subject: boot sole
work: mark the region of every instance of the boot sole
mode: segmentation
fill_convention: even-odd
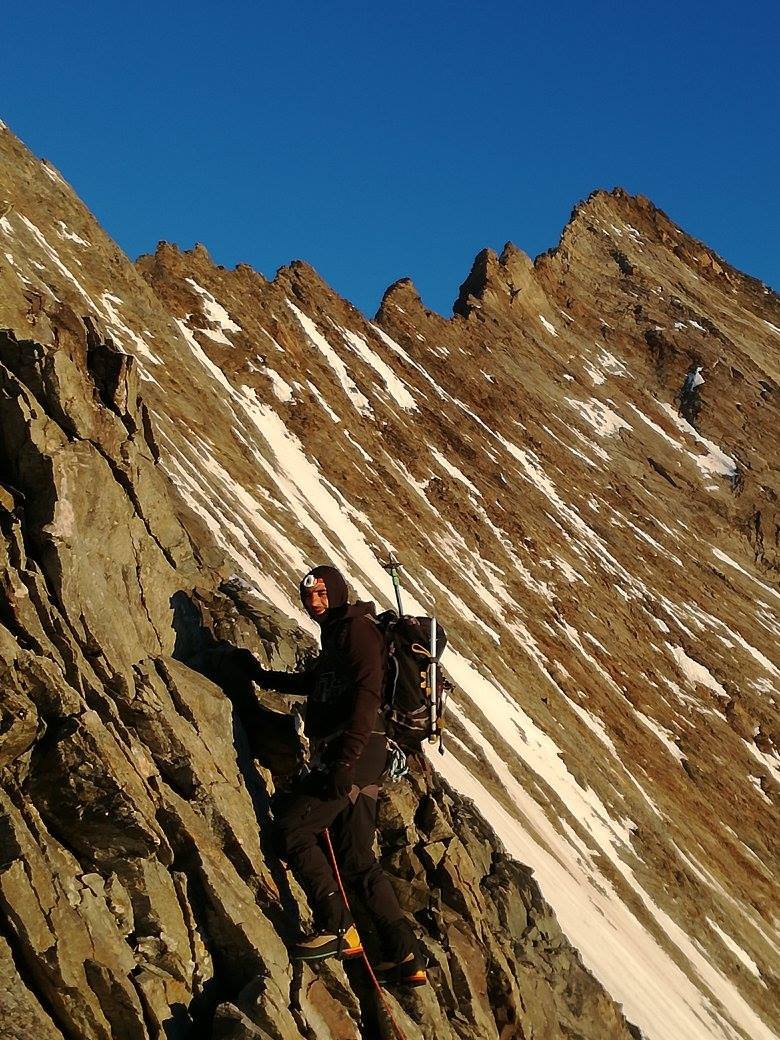
[[[340,953],[337,949],[326,952],[312,951],[291,952],[290,960],[309,962],[328,959],[334,957],[341,959],[350,959],[362,955],[363,951],[362,946],[357,948],[351,948]]]
[[[428,983],[427,973],[423,970],[408,976],[404,976],[392,978],[378,976],[378,980],[381,985],[386,988],[415,988],[423,986]]]
[[[402,980],[402,985],[414,988],[423,986],[428,983],[427,973],[425,971],[421,971],[409,977]]]

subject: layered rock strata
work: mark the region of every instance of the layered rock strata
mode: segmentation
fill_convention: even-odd
[[[648,1037],[770,1037],[776,1011],[778,617],[777,296],[715,256],[644,199],[599,191],[576,209],[556,249],[532,262],[513,246],[479,255],[448,320],[426,309],[408,279],[391,286],[371,323],[298,261],[268,280],[247,267],[217,268],[201,246],[186,254],[168,245],[130,265],[54,169],[0,129],[1,524],[4,532],[0,616],[3,801],[0,952],[8,1036],[357,1036],[383,1027],[361,979],[339,969],[292,971],[283,944],[304,904],[267,847],[268,796],[299,754],[278,714],[268,744],[248,742],[212,667],[218,642],[249,646],[277,667],[293,667],[310,649],[310,628],[296,601],[296,579],[311,561],[341,564],[358,594],[389,603],[381,560],[391,548],[404,558],[408,608],[438,613],[452,638],[448,666],[460,688],[450,710],[450,750],[431,775],[390,790],[383,810],[382,851],[439,970],[434,991],[396,1008],[409,1037],[631,1036],[630,1028],[556,926],[550,906],[584,961]],[[705,381],[686,412],[678,395],[688,373],[701,368]],[[507,857],[500,844],[534,868],[548,906],[526,870]]]

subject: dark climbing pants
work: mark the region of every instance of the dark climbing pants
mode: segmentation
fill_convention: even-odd
[[[322,838],[323,829],[329,829],[339,870],[346,889],[358,894],[371,914],[388,957],[394,960],[401,959],[412,950],[413,934],[405,919],[392,886],[377,860],[373,850],[376,828],[377,792],[358,794],[354,803],[348,798],[328,798],[322,792],[322,777],[314,773],[308,776],[289,794],[281,796],[274,808],[280,854],[290,865],[310,900],[317,926],[326,931],[336,931],[350,922]],[[385,753],[383,741],[370,742],[356,769],[356,784],[362,788],[376,783],[384,767]]]

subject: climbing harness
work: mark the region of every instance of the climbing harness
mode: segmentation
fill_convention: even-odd
[[[428,676],[429,718],[430,734],[428,738],[429,743],[435,743],[438,736],[439,742],[439,751],[443,753],[442,737],[440,721],[440,706],[437,685],[437,669],[438,665],[437,652],[437,623],[436,618],[432,616],[431,623],[430,648],[430,662]]]

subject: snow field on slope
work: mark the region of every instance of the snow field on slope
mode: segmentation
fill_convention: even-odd
[[[574,882],[580,893],[574,900],[572,919],[564,927],[589,964],[631,1015],[630,994],[625,991],[625,949],[620,939],[616,954],[613,927],[624,928],[626,920],[630,921],[633,942],[642,952],[636,969],[656,975],[662,981],[650,984],[647,1002],[636,1017],[650,1037],[687,1036],[694,1040],[712,1037],[715,1011],[629,912],[607,880],[592,865],[589,873]],[[453,650],[447,653],[445,666],[458,684],[501,733],[516,731],[522,759],[552,787],[592,835],[598,848],[615,861],[614,845],[630,845],[630,830],[616,825],[592,791],[583,790],[561,762],[557,746],[525,715],[508,694],[482,678],[473,666]],[[570,850],[567,859],[582,862],[583,846],[573,849],[556,831],[536,802],[524,795],[524,813],[548,843],[554,840],[552,862],[564,843]],[[344,554],[350,561],[364,559],[363,577],[369,577],[375,587],[387,586],[387,577],[362,539],[362,534],[354,530]],[[702,962],[695,968],[725,1003],[749,1021],[751,1030],[756,1024],[755,1017],[727,981],[715,973],[711,976]],[[593,906],[593,888],[587,880],[591,877],[611,897],[591,916],[582,914],[582,899],[586,897]],[[301,477],[308,497],[317,472],[307,460],[287,471]],[[681,931],[676,941],[689,960],[696,954]],[[560,893],[556,883],[543,885],[557,911]],[[481,811],[492,799],[479,784],[476,801]],[[342,565],[354,586],[362,585],[353,567],[344,561]],[[737,1035],[726,1024],[717,1025],[724,1040],[733,1040]],[[629,880],[648,906],[653,903],[628,871]],[[672,924],[657,906],[653,911],[667,930]],[[407,609],[417,612],[424,609],[407,595]],[[667,1008],[659,1014],[658,1001],[662,992]],[[678,1009],[669,998],[670,991],[680,996]],[[506,787],[509,782],[509,773],[505,766],[501,778]],[[538,857],[524,856],[526,862],[536,865]],[[613,951],[607,964],[603,955],[604,949]],[[474,726],[472,738],[481,739],[481,732]],[[630,993],[636,993],[636,980],[629,984]],[[620,978],[611,985],[605,979],[615,976]],[[287,430],[279,430],[280,437],[287,437]],[[605,932],[609,933],[610,943],[605,945]],[[759,1040],[761,1032],[751,1034]]]
[[[319,405],[334,424],[341,424],[341,418],[330,406],[318,387],[310,380],[307,380],[306,385],[313,395]]]
[[[267,522],[257,514],[257,503],[252,500],[248,513],[257,530],[250,533],[245,526],[235,520],[238,509],[227,506],[226,502],[232,493],[235,499],[248,496],[245,490],[226,474],[222,484],[222,496],[215,496],[212,480],[204,479],[202,470],[210,470],[209,462],[202,453],[193,451],[194,458],[189,458],[179,450],[165,429],[159,428],[161,439],[166,442],[169,454],[164,467],[187,503],[206,524],[218,545],[231,557],[242,572],[272,605],[312,634],[316,631],[310,619],[270,575],[267,566],[261,566],[262,557],[259,552],[258,533],[262,533]],[[291,546],[289,550],[284,535],[269,524],[267,539],[292,558],[291,566],[301,573],[307,568],[299,566],[302,559],[298,550]]]
[[[746,570],[724,552],[716,547],[712,547],[711,551],[714,556],[722,562],[724,562],[757,584],[767,593],[779,599],[780,599],[780,592],[768,586]]]
[[[559,797],[586,829],[587,841],[561,820],[562,834],[539,803],[515,781],[507,767],[473,724],[453,705],[474,742],[481,745],[528,826],[520,825],[451,755],[436,763],[457,787],[474,798],[479,809],[496,827],[511,852],[535,868],[564,929],[602,982],[652,1040],[676,1037],[735,1040],[737,1034],[634,916],[596,865],[596,854],[605,854],[665,931],[669,931],[692,969],[756,1040],[770,1036],[733,986],[706,963],[687,938],[641,888],[617,850],[630,854],[631,822],[615,820],[591,789],[581,787],[562,762],[559,748],[520,708],[510,695],[485,677],[454,649],[448,650],[445,665],[478,711],[511,739],[524,763]],[[344,501],[328,483],[273,409],[257,400],[249,387],[235,390],[193,342],[189,343],[203,366],[227,393],[245,431],[252,425],[256,445],[253,454],[295,520],[305,528],[328,558],[342,568],[359,595],[389,600],[388,579],[366,539],[371,526],[364,517],[359,524],[346,511]],[[587,544],[591,560],[637,584],[575,510],[565,503],[537,459],[508,442],[457,401],[521,465],[525,478],[543,492],[551,506]],[[235,522],[241,510],[254,525],[253,500],[238,507],[243,490],[210,459],[205,445],[198,457],[210,475],[204,497],[218,479],[223,517],[238,530],[239,547],[247,531]],[[302,615],[276,581],[269,581],[247,551],[230,544],[239,568],[300,624]],[[527,629],[515,622],[503,630],[523,645],[541,669],[547,664]],[[582,709],[576,713],[612,753],[615,749],[597,719]],[[483,603],[501,611],[495,586],[481,589]],[[399,467],[400,476],[424,499],[426,487]],[[275,528],[262,535],[281,549],[285,538]],[[407,592],[406,610],[423,612],[426,608]],[[572,630],[565,633],[587,655],[580,636]],[[454,539],[452,551],[463,552],[462,539]],[[481,561],[486,582],[496,578]],[[448,395],[425,373],[441,398]],[[287,567],[295,565],[287,544]],[[479,584],[479,575],[472,571],[472,581]]]
[[[484,818],[492,825],[511,855],[534,869],[543,893],[552,906],[564,932],[581,953],[584,962],[650,1040],[743,1040],[743,1034],[739,1034],[630,910],[583,849],[558,833],[528,793],[517,783],[476,727],[470,726],[470,735],[484,752],[529,827],[508,813],[453,754],[435,763],[438,770],[461,793],[471,798]],[[708,964],[685,935],[648,897],[622,860],[619,869],[658,921],[659,928],[668,934],[699,978],[751,1040],[777,1040],[772,1031],[761,1021],[728,980]]]
[[[584,541],[595,554],[597,563],[607,572],[622,578],[629,591],[627,595],[617,588],[627,599],[633,596],[640,598],[649,591],[644,584],[622,566],[607,549],[603,541],[582,519],[576,509],[563,503],[554,485],[533,455],[521,450],[491,429],[468,408],[441,388],[423,368],[411,360],[403,349],[381,330],[375,329],[395,353],[419,372],[434,388],[439,396],[450,400],[468,414],[482,430],[501,443],[511,456],[522,464],[525,477],[543,493],[571,525],[573,535],[585,536]],[[480,512],[482,520],[488,524],[510,557],[515,569],[519,571],[526,586],[543,595],[548,591],[536,581],[507,546],[507,539],[492,523],[484,510],[472,500],[472,505]],[[624,366],[605,350],[600,358],[606,370],[614,374],[623,374]],[[736,641],[765,667],[774,670],[774,666],[742,637],[735,634]],[[636,535],[660,551],[677,559],[669,550],[635,525],[631,525]],[[682,622],[674,605],[667,603],[667,609],[673,612],[675,619],[691,637],[695,638]],[[424,499],[425,488],[403,471],[405,477]],[[650,423],[677,448],[682,446],[653,423]],[[611,684],[611,680],[594,659],[590,659]],[[719,450],[709,442],[704,443],[713,454]],[[678,667],[682,664],[682,658],[673,650]],[[676,535],[663,525],[658,525],[676,539]],[[718,619],[710,618],[711,622],[724,627]],[[479,559],[478,563],[485,569],[485,561]],[[710,675],[708,686],[715,682]],[[482,593],[479,597],[488,602]],[[654,619],[658,625],[661,619]]]
[[[145,360],[156,365],[161,365],[161,360],[150,349],[143,338],[131,329],[120,317],[117,308],[123,301],[118,297],[105,291],[101,298],[104,312],[108,320],[109,328],[120,341],[132,343],[139,355]],[[138,363],[143,368],[142,361]]]
[[[481,493],[475,485],[453,464],[440,452],[435,448],[431,446],[430,451],[436,461],[447,474],[457,480],[478,497],[482,497]]]

